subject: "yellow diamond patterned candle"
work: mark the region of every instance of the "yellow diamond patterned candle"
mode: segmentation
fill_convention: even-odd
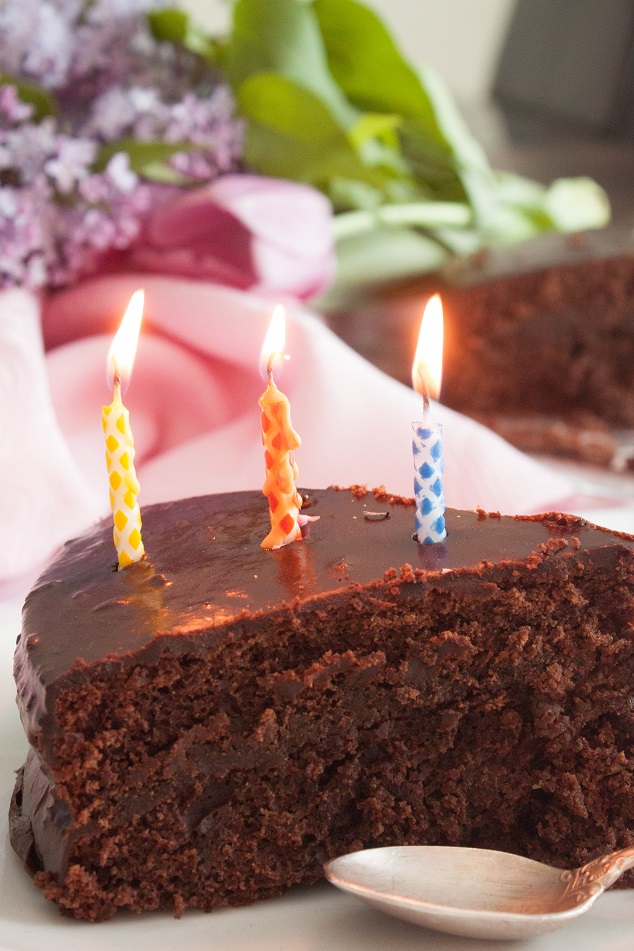
[[[268,381],[267,389],[260,398],[262,437],[265,453],[266,476],[263,491],[269,503],[271,530],[261,544],[265,549],[276,549],[302,537],[299,516],[302,500],[294,484],[298,474],[293,451],[301,445],[301,439],[292,427],[289,400],[277,387],[273,378],[274,361],[284,359],[285,317],[283,308],[278,305],[274,311],[269,329],[262,348],[262,361],[266,369]]]
[[[120,569],[141,559],[145,554],[141,533],[141,514],[137,499],[140,488],[134,466],[135,448],[129,421],[129,412],[122,402],[121,389],[130,377],[143,312],[144,296],[143,291],[137,291],[132,297],[118,332],[114,339],[108,355],[108,372],[112,380],[114,392],[112,403],[102,408],[102,420],[106,449],[106,460],[109,480],[110,502],[114,525],[113,535]]]

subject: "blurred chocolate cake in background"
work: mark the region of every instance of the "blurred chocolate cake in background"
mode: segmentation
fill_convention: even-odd
[[[532,451],[567,455],[600,465],[624,465],[616,432],[634,427],[634,231],[630,225],[620,225],[573,235],[552,234],[505,249],[494,249],[454,262],[443,273],[361,290],[352,303],[327,318],[331,327],[354,348],[391,375],[407,383],[424,303],[431,292],[441,292],[445,316],[445,343],[442,403],[482,420],[518,446]]]

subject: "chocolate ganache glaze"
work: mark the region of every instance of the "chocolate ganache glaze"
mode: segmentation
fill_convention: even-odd
[[[15,659],[19,707],[29,742],[48,747],[47,734],[54,733],[53,705],[61,682],[87,680],[89,668],[97,664],[153,660],[166,648],[173,653],[196,653],[242,617],[301,603],[313,605],[351,586],[383,585],[386,571],[394,568],[403,581],[455,587],[458,577],[466,587],[490,584],[479,577],[478,566],[498,564],[501,572],[510,570],[511,563],[548,550],[556,558],[580,549],[596,564],[615,560],[614,546],[634,547],[632,537],[598,528],[574,516],[504,517],[448,509],[446,542],[424,546],[413,540],[413,500],[354,489],[350,490],[303,490],[304,512],[319,519],[302,542],[264,553],[259,544],[268,530],[268,508],[259,492],[220,494],[149,506],[143,510],[143,532],[148,559],[117,572],[109,519],[79,538],[68,542],[27,597]]]

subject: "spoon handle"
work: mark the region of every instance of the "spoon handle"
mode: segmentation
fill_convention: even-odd
[[[576,903],[582,903],[592,896],[600,893],[611,885],[628,869],[634,867],[634,847],[629,847],[600,857],[577,869],[564,871],[561,876],[561,881],[567,883],[566,894],[573,896]]]

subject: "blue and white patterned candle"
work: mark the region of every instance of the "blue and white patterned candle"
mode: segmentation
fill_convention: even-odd
[[[444,462],[442,451],[442,425],[429,422],[430,393],[437,398],[440,391],[442,367],[443,323],[442,304],[438,295],[434,295],[425,307],[412,373],[413,387],[423,396],[424,420],[412,423],[414,433],[412,445],[415,472],[414,485],[416,503],[415,526],[415,535],[420,544],[432,544],[442,542],[446,537],[445,514],[445,501],[443,483]]]
[[[415,473],[414,488],[416,501],[415,532],[419,543],[431,544],[443,541],[446,537],[445,518],[445,499],[442,479],[444,468],[442,449],[442,424],[431,424],[427,422],[413,422],[414,435],[412,443]]]

